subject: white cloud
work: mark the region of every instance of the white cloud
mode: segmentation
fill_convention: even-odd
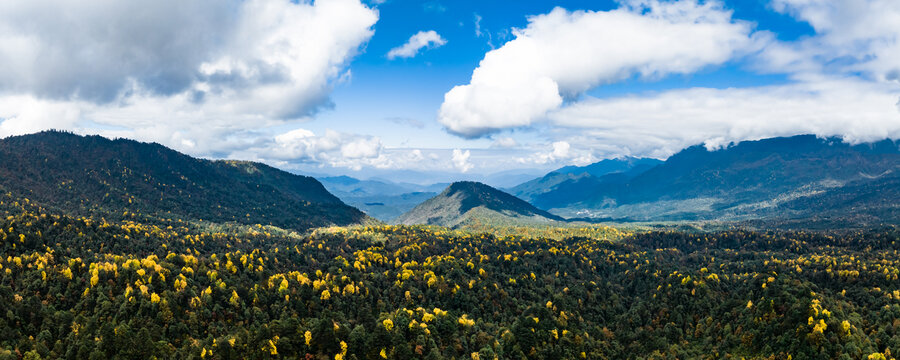
[[[113,100],[137,81],[146,90],[154,93],[169,94],[187,89],[194,80],[199,65],[211,57],[233,32],[233,28],[239,20],[234,10],[238,2],[210,0],[183,1],[169,0],[142,2],[99,0],[74,1],[46,0],[0,1],[0,64],[0,91],[31,93],[43,98],[64,99],[75,98],[103,102]]]
[[[499,137],[493,142],[491,146],[493,147],[500,148],[514,148],[518,146],[519,145],[516,141],[516,140],[511,137]]]
[[[850,142],[874,141],[886,138],[900,138],[900,114],[897,107],[900,90],[889,84],[881,84],[852,79],[818,79],[813,81],[787,85],[726,89],[694,88],[675,90],[647,96],[632,96],[604,99],[587,99],[551,113],[549,117],[555,125],[571,129],[573,139],[583,146],[595,146],[597,156],[626,155],[666,157],[688,146],[704,143],[711,149],[742,140],[801,134],[814,134],[825,137],[838,136]]]
[[[236,29],[237,35],[228,42],[225,55],[201,64],[200,71],[204,81],[197,85],[210,86],[209,96],[223,100],[237,112],[259,114],[274,118],[297,118],[311,114],[326,101],[333,81],[343,75],[347,61],[356,54],[358,48],[372,36],[377,14],[356,0],[334,0],[295,4],[281,0],[253,0],[242,4],[244,14]]]
[[[459,171],[464,173],[467,172],[473,168],[473,165],[469,161],[471,154],[470,150],[462,151],[459,149],[454,149],[452,153],[452,162],[455,168]]]
[[[439,112],[439,120],[451,133],[470,138],[479,137],[502,129],[527,126],[544,117],[546,113],[563,105],[565,99],[573,99],[585,91],[600,85],[615,82],[637,75],[646,78],[657,78],[672,74],[689,74],[709,65],[722,64],[740,52],[753,50],[769,37],[762,35],[751,35],[751,24],[733,20],[730,13],[714,0],[700,4],[693,0],[670,2],[649,0],[625,2],[619,9],[604,12],[582,11],[571,12],[558,7],[548,14],[531,17],[527,28],[514,30],[515,38],[498,49],[488,52],[473,73],[469,84],[455,87],[446,94]]]
[[[552,144],[553,150],[550,154],[550,157],[554,159],[561,159],[569,157],[569,151],[571,146],[568,142],[564,141],[557,141]]]
[[[391,49],[387,54],[387,58],[392,60],[398,57],[409,58],[416,56],[419,51],[424,48],[436,48],[446,44],[446,40],[433,30],[421,31],[411,36],[406,43],[398,47]]]
[[[144,2],[35,0],[0,2],[0,82],[0,103],[15,103],[0,110],[0,137],[50,128],[58,128],[154,141],[197,155],[210,156],[253,145],[267,128],[307,118],[319,109],[330,105],[328,98],[333,85],[348,77],[347,64],[370,37],[379,14],[356,0],[291,1],[287,0],[239,0],[176,2]],[[358,155],[363,146],[347,154]]]
[[[78,122],[81,116],[77,108],[49,101],[38,100],[31,96],[9,96],[0,98],[0,138],[9,136],[36,132],[47,129],[68,129]]]
[[[555,141],[550,143],[546,151],[539,151],[527,156],[522,156],[515,159],[519,164],[528,165],[564,165],[568,164],[585,165],[595,162],[597,159],[593,153],[594,150],[589,147],[582,147],[576,148],[568,141]],[[584,140],[576,137],[570,137],[571,139]]]
[[[560,9],[529,19],[529,27],[515,31],[515,39],[487,54],[466,85],[456,87],[447,93],[438,116],[449,132],[471,139],[508,128],[533,127],[539,120],[542,134],[548,141],[543,150],[515,158],[520,164],[588,163],[600,159],[626,155],[665,158],[686,147],[702,143],[711,149],[744,140],[801,134],[840,137],[852,143],[900,137],[900,26],[900,2],[885,0],[772,0],[772,8],[811,23],[817,34],[790,42],[776,41],[770,32],[752,32],[752,25],[734,19],[717,1],[699,2],[625,1],[620,9],[607,12],[570,12]],[[787,75],[787,84],[739,88],[686,88],[597,99],[583,95],[585,90],[637,76],[651,81],[669,74],[691,74],[709,65],[720,64],[737,59],[747,60],[749,70]]]
[[[341,146],[341,154],[343,158],[349,159],[372,158],[377,157],[382,147],[381,141],[376,138],[368,138],[363,138],[355,139]]]
[[[344,133],[331,130],[327,130],[323,135],[317,135],[310,130],[299,128],[275,136],[271,141],[264,141],[249,148],[239,150],[229,154],[228,157],[249,160],[261,161],[287,168],[293,168],[300,164],[307,164],[328,165],[332,167],[343,167],[358,170],[365,166],[382,167],[387,160],[383,153],[383,145],[380,139],[372,136]]]
[[[476,37],[480,37],[483,35],[481,27],[481,22],[483,18],[478,14],[476,12],[474,15],[474,23],[475,35]]]
[[[781,55],[804,59],[826,70],[850,73],[861,72],[873,79],[900,81],[900,11],[900,2],[893,0],[771,0],[772,7],[777,11],[788,13],[800,20],[808,22],[816,31],[816,36],[804,39],[786,52],[782,48]],[[780,64],[775,60],[774,65]]]

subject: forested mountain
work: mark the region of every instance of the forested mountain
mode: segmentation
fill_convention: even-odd
[[[897,220],[897,193],[889,188],[878,197],[854,196],[853,191],[878,191],[879,186],[889,187],[889,180],[900,168],[900,144],[887,140],[875,143],[850,145],[835,139],[821,139],[810,135],[742,142],[720,150],[711,151],[699,145],[678,152],[663,163],[625,181],[600,181],[587,177],[568,179],[551,190],[533,197],[531,202],[538,207],[568,217],[612,218],[638,220],[682,220],[711,219],[739,220],[760,218],[781,219],[809,218],[829,213],[834,216],[867,218],[875,222]],[[803,206],[805,199],[812,196],[823,199],[831,198],[835,209]]]
[[[291,174],[260,163],[237,161],[212,161],[193,158],[162,146],[122,139],[112,140],[97,136],[80,136],[68,133],[51,131],[0,140],[0,185],[15,196],[28,199],[44,206],[59,209],[69,213],[85,215],[96,213],[112,216],[133,213],[164,218],[199,219],[217,222],[234,222],[248,224],[268,224],[300,230],[332,224],[343,225],[362,222],[366,216],[355,208],[346,205],[330,193],[316,179]]]
[[[562,220],[562,218],[536,208],[530,204],[514,196],[481,183],[464,181],[453,183],[441,193],[417,206],[393,221],[399,224],[423,224],[453,227],[463,224],[469,221],[476,221],[531,223],[545,223]]]
[[[585,166],[566,166],[551,172],[542,177],[523,183],[509,189],[510,193],[524,200],[531,202],[544,193],[554,192],[561,183],[572,182],[591,183],[593,187],[598,187],[608,183],[622,183],[662,163],[659,159],[626,157],[618,159],[609,159]]]

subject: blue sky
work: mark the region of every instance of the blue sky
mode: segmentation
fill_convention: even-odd
[[[900,71],[900,3],[888,0],[827,0],[709,1],[689,0],[550,1],[274,0],[208,0],[111,3],[105,1],[15,0],[0,4],[0,62],[9,65],[0,70],[0,136],[18,135],[51,128],[158,142],[198,157],[257,160],[297,172],[405,179],[416,173],[425,181],[464,178],[478,179],[497,172],[537,174],[558,167],[623,156],[666,157],[688,146],[702,144],[712,149],[743,140],[808,133],[859,142],[900,136],[898,107]]]

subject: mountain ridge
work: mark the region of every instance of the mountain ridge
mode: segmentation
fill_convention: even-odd
[[[550,191],[540,194],[531,199],[534,205],[562,216],[578,217],[614,218],[647,221],[722,219],[737,220],[758,217],[810,217],[810,210],[781,207],[792,197],[801,198],[835,190],[855,181],[867,182],[866,177],[900,169],[900,147],[896,141],[891,140],[851,145],[834,138],[818,138],[809,134],[790,137],[774,138],[742,142],[723,149],[711,151],[701,146],[692,146],[677,153],[664,162],[624,182],[597,183],[582,178],[565,180]],[[763,204],[766,211],[757,211],[751,204]]]
[[[264,164],[244,161],[197,159],[155,143],[146,143],[125,139],[108,139],[97,135],[83,136],[57,131],[46,132],[0,139],[0,184],[8,191],[48,206],[80,214],[138,212],[146,215],[179,217],[224,222],[232,221],[247,224],[257,223],[301,230],[333,224],[346,225],[365,221],[365,214],[347,205],[330,193],[314,178],[288,173]]]
[[[606,182],[619,182],[626,181],[664,162],[663,161],[647,158],[624,157],[615,159],[608,159],[584,166],[565,166],[550,172],[543,176],[520,184],[508,189],[510,193],[531,203],[542,194],[552,191],[559,185],[569,181],[588,181],[600,184]]]

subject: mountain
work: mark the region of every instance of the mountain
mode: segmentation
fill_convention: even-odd
[[[865,177],[848,183],[843,186],[834,188],[784,202],[777,210],[802,214],[812,209],[816,210],[805,223],[812,223],[818,227],[825,228],[846,228],[858,224],[865,224],[879,226],[885,226],[896,225],[900,216],[900,171],[894,171],[873,177]]]
[[[334,176],[332,177],[321,177],[317,178],[328,190],[340,198],[342,193],[354,196],[386,195],[390,196],[419,192],[430,192],[437,193],[445,188],[449,183],[441,183],[429,185],[422,185],[409,183],[397,182],[381,179],[376,179],[362,180],[347,176]]]
[[[298,230],[333,224],[343,225],[362,222],[366,216],[328,192],[318,181],[310,177],[295,175],[258,163],[238,161],[212,161],[193,158],[160,145],[121,139],[113,140],[98,136],[80,136],[68,133],[51,131],[30,135],[11,137],[0,140],[0,187],[18,196],[45,206],[83,215],[100,213],[105,216],[133,213],[166,218],[193,219],[250,224],[267,224]]]
[[[584,166],[566,166],[554,171],[555,173],[566,174],[579,174],[586,173],[596,177],[601,177],[608,174],[617,173],[630,173],[635,174],[643,172],[664,162],[663,161],[650,158],[623,157],[624,158],[608,159]]]
[[[831,199],[835,206],[840,203],[845,211],[890,214],[892,210],[884,209],[900,201],[891,191],[882,193],[883,197],[854,197],[853,191],[872,191],[890,184],[873,182],[900,170],[900,143],[888,140],[875,143],[851,145],[836,139],[822,139],[808,135],[743,142],[720,150],[711,151],[701,146],[690,147],[674,155],[663,163],[623,182],[598,182],[590,178],[570,179],[558,184],[552,190],[533,196],[532,204],[564,216],[637,220],[676,220],[786,218],[810,218],[823,209],[808,201],[815,198]],[[854,216],[835,210],[834,215]]]
[[[509,170],[501,171],[470,179],[466,179],[469,181],[477,181],[499,189],[512,187],[540,176],[544,173],[544,171],[533,169],[517,169],[515,170]]]
[[[453,183],[438,195],[426,201],[394,220],[397,224],[423,224],[456,227],[472,221],[476,221],[496,223],[547,223],[564,219],[536,208],[530,204],[514,196],[484,184],[475,182],[464,181]]]
[[[421,185],[406,183],[399,183],[376,179],[361,180],[347,176],[337,176],[335,177],[323,177],[317,178],[329,191],[348,204],[362,210],[368,215],[383,221],[389,221],[410,210],[424,201],[434,196],[448,184]]]
[[[581,181],[590,182],[592,187],[601,186],[605,183],[616,183],[626,181],[664,162],[657,159],[626,157],[624,158],[603,160],[586,166],[567,166],[553,171],[543,176],[518,185],[508,190],[514,195],[530,202],[542,194],[556,190],[558,185],[570,181]]]

